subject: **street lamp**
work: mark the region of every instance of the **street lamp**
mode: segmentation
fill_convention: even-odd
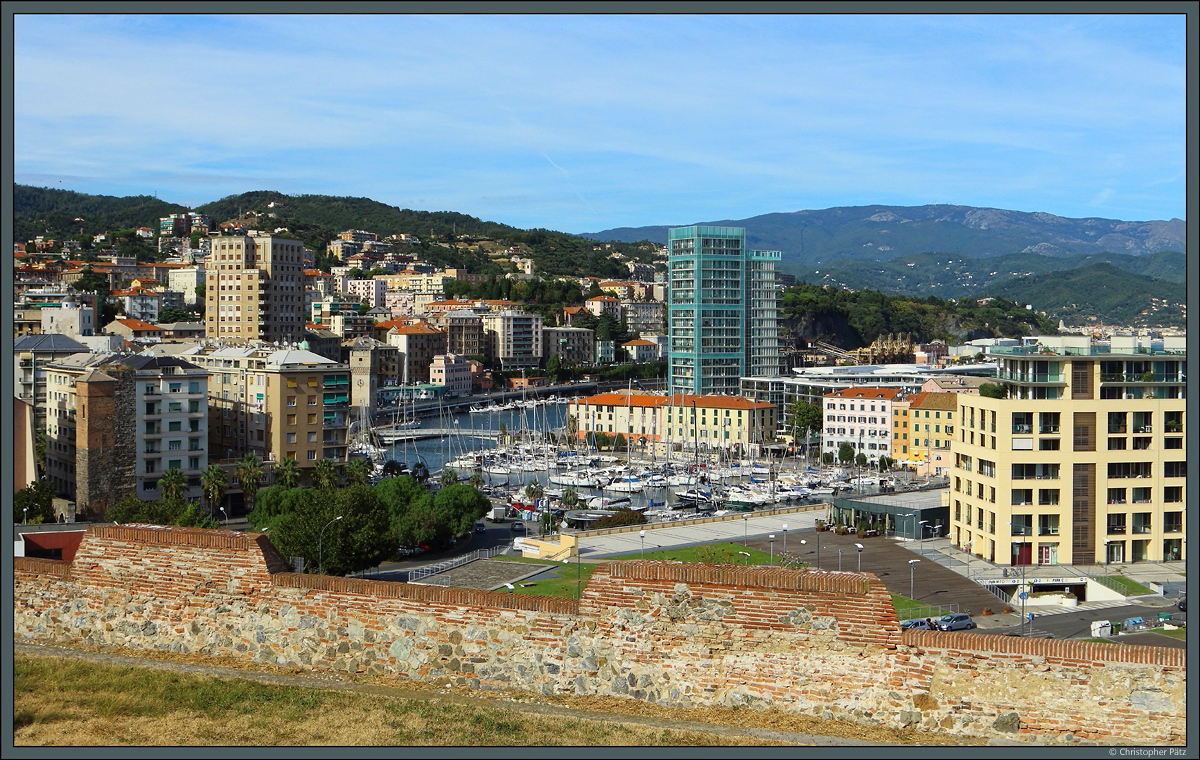
[[[645,560],[644,559],[644,540],[646,533],[644,529],[639,532],[639,536],[641,547],[641,559]]]
[[[770,558],[772,564],[773,562],[773,542],[775,538],[775,534],[770,534],[769,536]]]
[[[744,528],[744,543],[748,543],[748,514],[743,514]]]
[[[740,551],[738,553],[746,557],[746,565],[750,564],[749,563],[750,555],[748,552]]]
[[[782,549],[781,553],[786,555],[786,537],[788,528],[785,522],[782,526],[783,540]]]
[[[224,521],[226,528],[228,525],[229,517],[227,513],[223,507],[219,507],[219,511],[224,515]]]
[[[858,557],[857,568],[857,572],[861,572],[861,562],[862,552],[864,548],[862,544],[858,543],[854,543],[857,550]]]
[[[923,557],[923,543],[925,528],[926,525],[928,525],[928,521],[924,520],[920,520],[917,525],[920,531],[919,546],[919,552]]]
[[[22,524],[28,524],[27,521],[27,515],[28,507],[23,507],[23,519]]]
[[[915,564],[921,561],[918,559],[908,560],[910,568],[910,598],[915,599]]]
[[[324,574],[323,559],[323,534],[325,529],[329,527],[332,523],[342,519],[343,515],[339,515],[328,522],[322,529],[319,534],[319,568],[322,574]]]
[[[839,548],[838,551],[838,571],[841,572],[842,570],[842,559],[843,549]]]

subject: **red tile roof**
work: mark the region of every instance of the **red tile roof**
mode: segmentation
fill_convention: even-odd
[[[856,387],[852,387],[825,394],[825,397],[857,398],[872,399],[886,399],[891,400],[902,394],[901,389],[890,388]]]

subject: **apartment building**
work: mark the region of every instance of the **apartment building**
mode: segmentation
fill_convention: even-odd
[[[464,308],[442,313],[439,320],[447,335],[447,353],[468,356],[481,356],[485,355],[484,331],[482,318],[475,312]]]
[[[77,514],[98,517],[127,493],[149,500],[162,499],[158,481],[168,469],[180,469],[187,478],[186,498],[201,498],[200,476],[208,465],[207,408],[208,371],[180,357],[112,354],[76,354],[48,366],[47,475],[59,496],[75,501]]]
[[[760,445],[773,442],[776,423],[774,406],[764,402],[755,402],[739,397],[685,394],[657,394],[640,391],[621,390],[572,400],[567,413],[576,420],[576,437],[585,441],[592,441],[594,432],[612,436],[622,434],[636,447],[655,450],[728,451],[756,454]]]
[[[584,306],[591,314],[598,317],[604,314],[607,314],[620,322],[622,316],[620,299],[610,295],[601,295],[585,299]]]
[[[509,309],[484,315],[483,320],[489,359],[503,371],[538,367],[542,357],[542,340],[543,324],[541,315]]]
[[[433,326],[423,323],[392,327],[387,334],[387,343],[398,348],[401,355],[401,382],[406,384],[430,382],[429,369],[435,355],[447,353],[447,333]]]
[[[344,462],[347,456],[348,414],[351,401],[350,367],[302,348],[294,349],[260,345],[249,347],[197,348],[181,356],[210,371],[209,400],[210,449],[214,459],[235,460],[247,453],[254,453],[265,461],[277,461],[283,458],[295,459],[303,472],[321,458]]]
[[[620,304],[620,309],[629,330],[638,332],[643,337],[648,334],[654,334],[663,333],[665,329],[665,304],[658,302],[648,302],[628,300],[622,300]]]
[[[892,404],[892,455],[895,459],[916,462],[916,474],[921,475],[943,476],[948,474],[952,458],[951,447],[954,431],[954,418],[957,411],[957,394],[922,392],[902,402],[894,400]]]
[[[668,323],[671,339],[669,383],[673,392],[738,394],[740,379],[745,376],[777,376],[780,371],[774,266],[781,256],[779,251],[747,251],[744,227],[693,226],[669,230],[669,274]]]
[[[470,364],[465,357],[451,353],[434,356],[430,366],[430,384],[445,386],[445,393],[462,396],[471,394],[472,382],[472,374]]]
[[[856,454],[864,453],[870,461],[877,460],[879,456],[894,456],[891,444],[892,438],[892,403],[902,398],[901,390],[894,388],[864,387],[852,387],[825,394],[823,398],[825,417],[823,433],[823,451],[837,455],[843,443],[849,444]]]
[[[566,365],[589,366],[595,361],[595,342],[594,331],[586,328],[568,327],[544,327],[542,333],[543,350],[542,355],[546,358],[558,355],[560,363]]]
[[[46,391],[47,365],[75,354],[89,352],[87,346],[65,335],[52,334],[31,334],[19,337],[13,343],[14,367],[14,387],[17,397],[34,406],[35,430],[44,430],[46,426]]]
[[[183,302],[189,305],[193,305],[197,303],[198,296],[196,291],[197,287],[205,284],[205,269],[203,265],[196,265],[172,270],[168,276],[168,285],[170,290],[179,292],[183,294]]]
[[[206,337],[236,343],[252,341],[282,342],[300,342],[307,319],[304,286],[304,250],[299,240],[266,234],[220,234],[212,237],[209,265],[206,270],[205,309]]]
[[[951,491],[951,536],[959,546],[1000,564],[1097,564],[1184,559],[1186,519],[1186,356],[1183,338],[1145,347],[1123,346],[1115,337],[1111,343],[1081,345],[992,347],[985,352],[1000,363],[997,381],[1008,391],[1005,398],[958,394],[957,422],[952,446]]]
[[[384,305],[387,286],[383,281],[378,279],[361,279],[359,280],[348,280],[344,285],[346,294],[359,303],[366,301],[372,308]]]

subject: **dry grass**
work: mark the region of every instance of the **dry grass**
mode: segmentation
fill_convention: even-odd
[[[14,659],[14,743],[19,746],[421,746],[768,746],[781,744],[740,735],[663,728],[612,721],[530,714],[516,708],[481,706],[440,699],[420,700],[257,683],[241,679],[225,679],[51,657],[17,655]]]

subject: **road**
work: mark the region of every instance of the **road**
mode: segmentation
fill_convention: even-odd
[[[1051,635],[1056,639],[1079,638],[1091,638],[1090,622],[1100,620],[1107,620],[1113,623],[1119,623],[1130,617],[1141,617],[1148,621],[1154,621],[1160,612],[1180,613],[1166,600],[1159,604],[1130,603],[1118,606],[1067,612],[1050,615],[1039,615],[1036,611],[1032,627],[1033,635]],[[1186,642],[1157,636],[1159,646],[1186,646]],[[988,633],[1018,633],[1021,629],[1018,625],[1009,627],[992,629]],[[1145,641],[1139,641],[1135,643],[1150,643]],[[1030,632],[1027,625],[1026,632]]]

